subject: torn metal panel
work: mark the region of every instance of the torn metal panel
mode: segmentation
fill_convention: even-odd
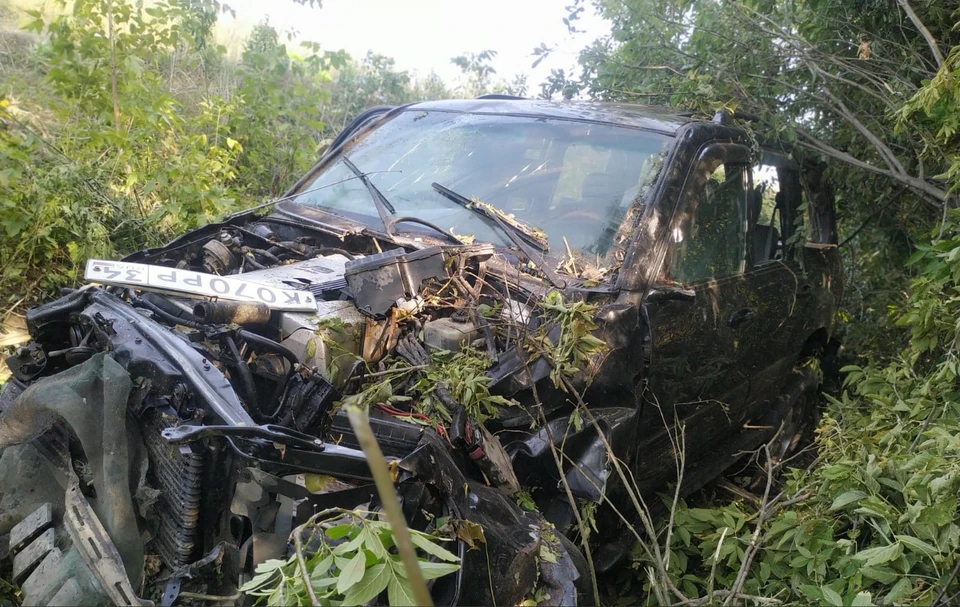
[[[477,582],[460,585],[459,604],[516,604],[522,601],[541,574],[540,550],[544,542],[542,528],[547,523],[537,514],[524,510],[503,493],[466,477],[443,441],[434,432],[426,432],[419,448],[399,462],[401,467],[417,479],[439,489],[450,500],[454,516],[479,525],[483,534],[483,541],[463,554],[463,577]],[[570,584],[566,598],[575,598],[578,590],[588,596],[590,577],[587,571],[573,567],[566,570],[561,585]],[[553,546],[560,557],[568,551],[565,546]]]

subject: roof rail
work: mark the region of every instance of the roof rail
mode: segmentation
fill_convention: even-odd
[[[503,94],[485,94],[474,97],[476,99],[503,100],[524,100],[528,98],[519,96]]]

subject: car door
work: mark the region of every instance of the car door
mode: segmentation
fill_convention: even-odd
[[[742,363],[745,371],[751,378],[749,399],[752,407],[761,412],[764,404],[779,396],[784,380],[795,364],[803,322],[808,313],[808,301],[813,289],[799,261],[798,246],[793,246],[794,220],[801,208],[801,189],[798,170],[792,160],[774,153],[766,152],[752,167],[752,186],[749,198],[749,207],[748,267],[744,277],[750,308],[756,311],[755,330],[742,335],[745,351]]]
[[[747,195],[749,184],[749,150],[729,144],[704,151],[689,172],[668,227],[662,264],[645,301],[653,345],[647,397],[642,416],[647,444],[641,446],[640,482],[656,486],[675,477],[675,463],[662,455],[678,448],[675,441],[678,427],[683,427],[684,447],[688,471],[711,473],[705,468],[695,466],[695,462],[709,455],[741,429],[742,409],[749,396],[749,377],[742,365],[745,356],[744,335],[751,330],[757,314],[751,309],[744,279],[747,249]],[[663,432],[670,427],[675,439]]]

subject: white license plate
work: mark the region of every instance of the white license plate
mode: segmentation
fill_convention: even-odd
[[[275,310],[300,311],[316,311],[316,303],[312,295],[306,291],[277,288],[238,278],[145,264],[89,259],[86,265],[84,277],[88,281],[101,284],[134,288],[151,291],[160,291],[195,297],[263,303]]]

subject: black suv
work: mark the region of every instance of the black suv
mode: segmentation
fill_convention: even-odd
[[[33,341],[6,360],[13,374],[0,400],[0,534],[9,533],[14,575],[29,603],[136,601],[140,590],[168,605],[183,591],[232,596],[261,561],[293,555],[297,525],[331,506],[377,512],[381,503],[346,410],[366,408],[410,526],[432,533],[475,522],[483,535],[455,534],[461,570],[429,582],[437,604],[519,604],[538,585],[555,605],[593,596],[572,505],[598,507],[589,543],[597,570],[609,569],[629,548],[630,490],[651,503],[677,479],[677,457],[684,454],[683,492],[698,488],[765,442],[777,457],[788,453],[811,416],[817,385],[816,359],[830,347],[832,320],[842,287],[832,198],[815,167],[808,171],[782,150],[762,147],[725,113],[708,120],[649,106],[524,100],[498,97],[375,108],[358,117],[334,142],[316,166],[277,201],[184,234],[164,247],[139,251],[121,261],[89,260],[85,277],[92,283],[26,313]]]

